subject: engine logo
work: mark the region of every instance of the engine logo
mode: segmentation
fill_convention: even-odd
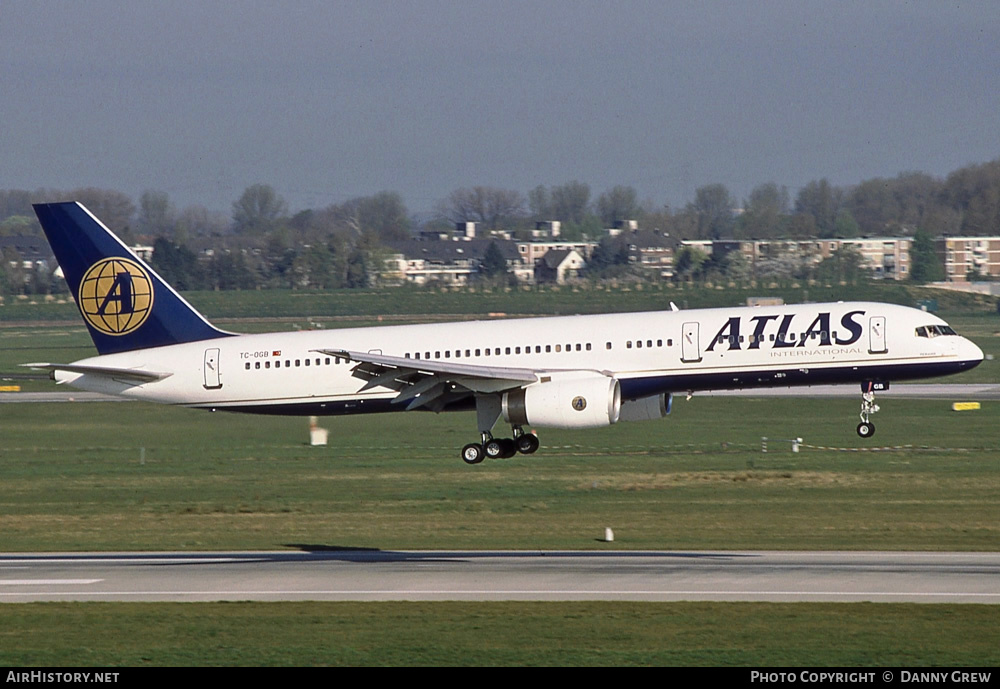
[[[153,292],[152,281],[147,271],[137,263],[129,259],[115,257],[100,260],[90,267],[81,280],[78,292],[79,307],[84,317],[90,325],[100,332],[109,335],[125,335],[138,329],[148,318],[153,304]]]
[[[586,409],[587,403],[586,399],[581,396],[577,396],[572,400],[571,405],[573,409],[577,411],[582,411]]]

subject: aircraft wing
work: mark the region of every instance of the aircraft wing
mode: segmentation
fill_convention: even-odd
[[[406,409],[411,410],[423,406],[438,412],[448,403],[475,393],[495,393],[537,382],[539,378],[535,371],[522,368],[475,365],[436,360],[422,360],[383,355],[376,353],[329,349],[321,349],[313,351],[358,363],[353,370],[353,376],[366,381],[360,392],[376,387],[384,387],[399,392],[393,403],[398,404],[407,403]]]
[[[116,381],[136,385],[160,381],[174,374],[167,372],[157,372],[137,369],[71,364],[29,363],[21,366],[36,369],[47,370],[53,373],[59,371],[110,378]]]

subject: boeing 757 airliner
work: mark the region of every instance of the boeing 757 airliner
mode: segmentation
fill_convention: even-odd
[[[705,390],[840,383],[861,385],[860,437],[874,434],[875,393],[894,381],[944,375],[972,369],[984,359],[982,351],[936,316],[911,308],[874,302],[854,302],[517,319],[243,335],[218,330],[79,203],[36,204],[35,210],[100,355],[68,364],[38,363],[27,365],[50,371],[55,382],[129,398],[209,410],[288,415],[332,415],[415,410],[475,410],[480,438],[460,450],[465,463],[536,452],[540,443],[528,426],[580,429],[661,418],[669,414],[673,394]],[[510,437],[494,437],[492,432],[501,416],[511,429]]]

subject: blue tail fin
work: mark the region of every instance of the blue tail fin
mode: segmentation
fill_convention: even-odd
[[[99,353],[106,354],[229,336],[213,326],[127,247],[80,203],[34,204],[36,213]]]

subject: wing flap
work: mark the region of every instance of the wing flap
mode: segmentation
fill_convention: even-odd
[[[334,356],[364,364],[372,364],[380,368],[412,371],[427,374],[437,374],[454,377],[477,378],[512,381],[520,385],[537,382],[538,376],[533,370],[521,368],[485,366],[436,360],[418,360],[372,353],[365,353],[346,350],[319,349],[314,351],[330,356]]]
[[[365,381],[362,391],[378,386],[395,390],[398,394],[392,403],[399,404],[407,403],[406,410],[442,403],[442,398],[450,400],[477,393],[488,394],[521,387],[538,381],[538,375],[532,370],[520,368],[464,364],[450,361],[424,360],[390,356],[377,353],[330,349],[319,349],[313,351],[357,363],[352,372],[355,377]]]

